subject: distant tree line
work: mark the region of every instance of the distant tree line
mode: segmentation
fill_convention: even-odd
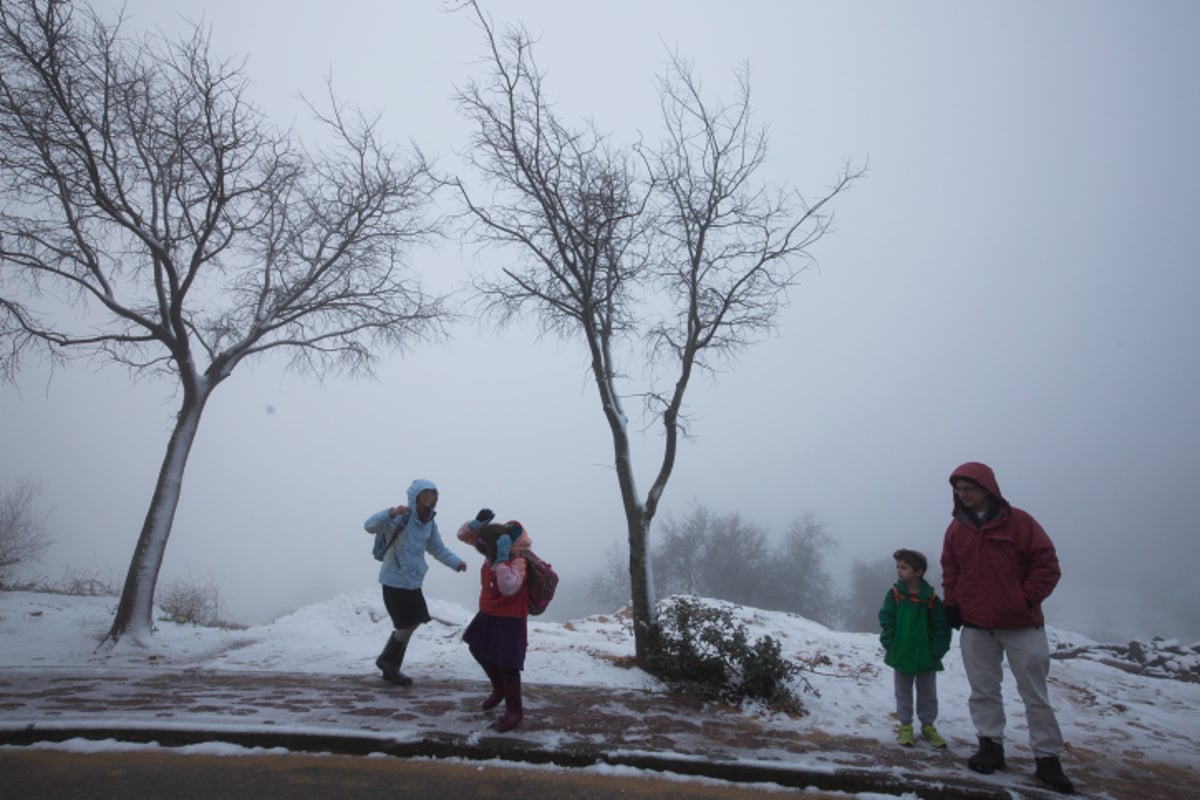
[[[791,612],[833,627],[838,621],[841,599],[826,568],[826,555],[837,546],[823,524],[810,512],[791,522],[781,540],[773,541],[767,528],[745,520],[740,513],[719,514],[697,504],[681,520],[668,516],[650,553],[654,585],[659,598],[679,594],[715,598],[764,609]],[[630,602],[628,562],[620,546],[613,546],[603,569],[589,580],[589,593],[594,601],[615,608]]]
[[[894,561],[889,557],[868,561],[855,558],[850,566],[848,588],[842,589],[831,576],[827,560],[838,544],[825,525],[810,512],[791,522],[781,540],[775,541],[767,528],[747,521],[740,513],[719,514],[697,504],[680,520],[668,516],[650,553],[655,588],[660,599],[673,595],[690,595],[717,599],[767,610],[791,612],[838,630],[870,633],[879,632],[878,611],[896,577]],[[588,580],[588,593],[592,601],[612,610],[630,603],[628,563],[624,549],[614,543],[602,568]],[[941,581],[936,571],[936,555],[927,554],[931,559],[931,573],[925,576],[938,591]]]

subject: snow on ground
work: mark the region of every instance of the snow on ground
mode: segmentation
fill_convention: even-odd
[[[376,586],[299,609],[268,624],[241,630],[220,630],[160,622],[150,644],[143,648],[123,643],[109,652],[97,652],[97,644],[110,625],[117,599],[20,592],[0,592],[0,670],[46,669],[69,674],[196,669],[221,672],[260,672],[353,675],[373,672],[373,661],[391,630]],[[1123,644],[1099,643],[1065,631],[1048,630],[1055,658],[1051,671],[1051,691],[1069,749],[1063,760],[1069,774],[1079,769],[1072,756],[1145,758],[1189,770],[1200,768],[1200,726],[1194,709],[1200,707],[1200,645],[1158,640]],[[795,615],[731,606],[753,638],[766,634],[782,641],[782,652],[807,666],[803,678],[817,693],[797,690],[809,714],[797,719],[778,716],[770,724],[892,747],[895,726],[891,676],[875,634],[837,632]],[[598,615],[562,624],[530,620],[526,685],[582,686],[651,692],[664,690],[657,680],[628,664],[633,653],[633,637],[621,615]],[[430,597],[434,622],[417,630],[404,671],[419,677],[482,683],[484,677],[459,638],[474,611]],[[975,740],[967,709],[968,691],[957,648],[957,635],[939,680],[941,714],[937,725],[957,753],[969,752]],[[1006,746],[1012,754],[1029,758],[1025,720],[1011,677],[1006,670],[1004,690],[1010,719]]]

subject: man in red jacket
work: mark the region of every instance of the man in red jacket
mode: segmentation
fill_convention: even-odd
[[[968,768],[985,774],[1005,768],[1003,734],[1006,721],[1001,690],[1003,659],[1006,655],[1025,708],[1037,777],[1059,792],[1072,793],[1074,788],[1059,762],[1064,741],[1048,696],[1049,649],[1041,606],[1056,586],[1061,574],[1054,544],[1035,519],[1025,511],[1011,506],[1001,493],[992,469],[982,463],[970,462],[955,469],[950,478],[954,497],[953,518],[945,534],[941,562],[946,619],[954,627],[961,627],[960,648],[970,688],[969,710],[979,738],[979,749],[968,761]]]

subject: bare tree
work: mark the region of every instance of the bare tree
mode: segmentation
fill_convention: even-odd
[[[771,586],[777,605],[771,605],[828,625],[833,625],[839,616],[842,600],[825,565],[825,555],[837,545],[827,528],[812,512],[806,512],[802,517],[791,522],[776,552],[769,560],[770,567],[764,571],[763,581]]]
[[[614,541],[606,554],[605,561],[589,579],[587,589],[590,599],[604,609],[620,610],[630,603],[630,581],[628,567],[628,559],[624,547]]]
[[[705,568],[718,523],[713,513],[706,508],[695,504],[684,519],[678,520],[668,515],[662,525],[661,534],[651,549],[652,555],[651,562],[657,591],[667,595],[676,594],[694,595],[707,593],[709,588],[704,581]]]
[[[796,613],[827,624],[834,620],[840,601],[824,566],[826,553],[836,544],[811,512],[793,521],[778,544],[766,529],[744,519],[738,511],[719,515],[697,503],[681,521],[667,515],[652,551],[652,566],[657,589],[665,593],[680,593],[719,598],[744,605]]]
[[[345,110],[330,93],[330,112],[314,112],[326,137],[314,151],[268,123],[246,99],[242,65],[215,60],[209,53],[209,34],[198,27],[180,41],[125,35],[121,18],[109,26],[94,13],[62,0],[13,0],[0,6],[0,324],[5,370],[15,371],[22,356],[36,353],[59,361],[73,354],[100,356],[137,374],[167,374],[176,381],[181,403],[107,641],[113,645],[126,633],[139,640],[150,633],[154,591],[181,490],[185,466],[209,395],[246,359],[269,352],[286,352],[291,367],[323,376],[337,372],[370,372],[374,345],[403,346],[442,333],[443,298],[425,294],[400,259],[406,248],[438,230],[424,215],[434,185],[423,157],[393,152],[378,139],[377,121]]]
[[[897,580],[895,562],[891,558],[868,561],[857,558],[852,562],[849,583],[849,588],[844,607],[844,613],[841,621],[842,629],[855,632],[876,632],[880,631],[879,612],[891,587]]]
[[[765,579],[771,556],[768,532],[766,528],[748,521],[737,511],[710,517],[711,526],[706,535],[706,555],[700,567],[705,596],[724,598],[736,603],[764,608],[777,608],[772,604],[771,585]]]
[[[766,187],[759,178],[767,153],[767,138],[751,121],[748,75],[738,72],[739,95],[733,104],[708,106],[689,64],[674,56],[659,87],[664,134],[659,144],[618,147],[590,123],[573,128],[561,122],[548,98],[527,31],[515,26],[498,37],[489,19],[471,2],[487,41],[489,76],[459,91],[460,109],[476,125],[468,158],[492,191],[485,200],[461,181],[457,184],[481,244],[511,245],[518,257],[495,279],[476,285],[503,322],[531,309],[546,330],[582,343],[612,440],[615,468],[627,523],[637,659],[643,666],[658,631],[648,543],[651,523],[674,466],[680,436],[687,434],[684,398],[696,370],[719,371],[736,353],[772,331],[789,289],[810,260],[808,250],[829,228],[827,204],[864,173],[844,167],[831,187],[814,203],[795,192]],[[629,397],[642,397],[650,424],[661,425],[663,444],[658,466],[645,494],[637,486],[625,401]],[[645,347],[652,369],[646,387],[635,387],[620,355]]]
[[[736,511],[719,514],[696,502],[681,520],[667,515],[650,553],[656,591],[666,594],[678,593],[723,599],[732,602],[766,608],[774,608],[770,585],[764,579],[772,560],[767,529],[746,520]]]
[[[40,559],[53,541],[47,536],[44,518],[37,515],[35,508],[36,501],[41,492],[41,486],[31,480],[22,480],[10,489],[0,492],[0,580],[18,567]]]

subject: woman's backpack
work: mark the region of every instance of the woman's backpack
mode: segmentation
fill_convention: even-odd
[[[410,514],[409,510],[406,510],[396,517],[391,533],[384,531],[377,532],[374,536],[373,553],[375,560],[382,561],[388,549],[402,530],[406,527]]]

